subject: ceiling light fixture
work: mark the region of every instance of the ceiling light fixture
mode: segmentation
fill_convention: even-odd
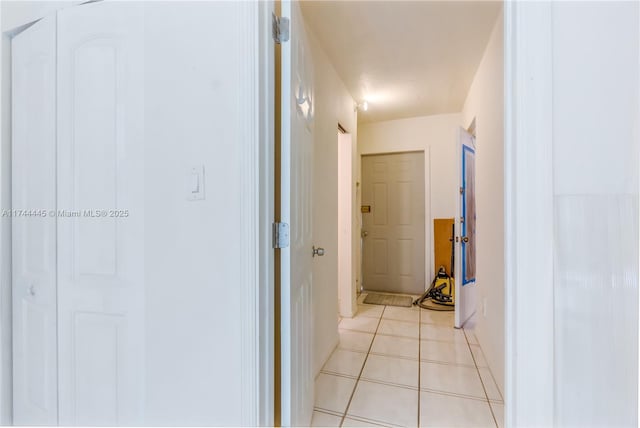
[[[356,110],[367,111],[369,106],[367,101],[364,101],[356,105]]]

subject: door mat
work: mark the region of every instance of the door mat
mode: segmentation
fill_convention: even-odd
[[[411,307],[413,302],[412,297],[408,296],[391,295],[385,294],[369,293],[364,300],[363,303],[367,304],[386,305],[390,306]]]

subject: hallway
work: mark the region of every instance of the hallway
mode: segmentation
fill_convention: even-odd
[[[458,330],[453,329],[453,312],[434,312],[415,307],[409,308],[361,304],[364,294],[359,297],[358,314],[352,319],[345,318],[340,321],[340,343],[322,369],[316,380],[316,397],[312,426],[410,426],[433,427],[502,427],[504,403],[472,329]]]

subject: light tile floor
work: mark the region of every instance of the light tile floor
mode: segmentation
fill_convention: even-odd
[[[316,399],[312,425],[329,427],[386,426],[431,427],[502,427],[504,406],[502,397],[472,330],[457,330],[453,328],[453,312],[434,312],[415,307],[407,308],[363,304],[360,296],[358,315],[351,319],[342,319],[339,325],[340,343],[324,366],[316,380]]]

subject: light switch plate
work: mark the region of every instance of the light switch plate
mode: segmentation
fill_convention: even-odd
[[[205,200],[205,186],[204,165],[198,165],[196,166],[192,166],[187,172],[186,181],[186,189],[187,199],[192,201],[197,200]]]

